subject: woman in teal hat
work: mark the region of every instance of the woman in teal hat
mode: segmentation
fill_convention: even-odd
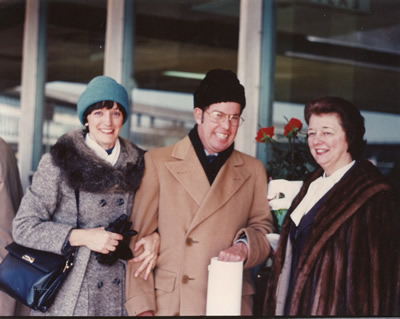
[[[129,221],[135,193],[141,182],[144,169],[143,155],[144,151],[126,139],[119,136],[123,124],[130,116],[130,107],[126,89],[108,76],[98,76],[91,80],[78,100],[77,107],[78,116],[85,129],[74,130],[61,137],[48,153],[44,155],[33,178],[32,184],[23,198],[13,225],[13,236],[15,241],[22,245],[41,250],[66,255],[72,248],[77,248],[75,265],[58,293],[54,302],[45,314],[33,310],[32,315],[69,316],[122,316],[127,315],[125,308],[125,275],[126,263],[133,258],[128,239],[135,234]],[[144,252],[132,261],[143,261],[140,270],[145,270],[145,279],[154,266],[159,244],[159,234],[153,234],[143,239],[133,248],[136,250],[143,246]],[[77,220],[77,204],[79,208],[79,215]]]

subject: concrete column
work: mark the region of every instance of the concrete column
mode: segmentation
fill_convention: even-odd
[[[131,101],[131,94],[133,87],[133,82],[132,78],[133,70],[133,10],[134,0],[108,0],[107,11],[107,22],[105,48],[104,69],[104,74],[113,78],[124,86],[128,92],[129,98]],[[122,136],[129,138],[131,122],[129,118],[122,128],[121,133]]]
[[[21,94],[21,115],[19,121],[19,133],[18,156],[21,179],[24,190],[30,185],[30,177],[35,169],[36,170],[42,154],[43,117],[45,104],[44,93],[46,62],[46,0],[26,0],[26,12],[24,32],[23,49],[22,75]]]
[[[238,76],[245,87],[247,103],[243,115],[245,121],[240,128],[235,142],[236,148],[252,156],[256,156],[265,163],[267,159],[264,144],[258,145],[254,139],[259,127],[272,126],[272,113],[274,97],[275,33],[275,1],[271,0],[241,0],[240,15],[239,47],[238,66]]]
[[[239,44],[238,59],[238,77],[245,88],[246,96],[246,107],[241,115],[245,120],[239,129],[235,142],[235,148],[252,156],[256,156],[257,147],[254,138],[256,135],[258,124],[260,86],[260,74],[261,44],[262,18],[262,10],[263,0],[241,0],[240,9]]]

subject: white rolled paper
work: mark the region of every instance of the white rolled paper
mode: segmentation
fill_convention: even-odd
[[[218,261],[217,257],[213,257],[209,266],[208,265],[209,274],[208,278],[207,301],[206,315],[241,315],[241,310],[242,282],[243,278],[243,262],[232,262]]]

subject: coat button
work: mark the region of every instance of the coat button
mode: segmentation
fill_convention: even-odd
[[[186,275],[185,274],[182,278],[182,283],[184,284],[188,283],[189,279],[190,278]]]
[[[190,278],[189,276],[185,275],[183,275],[182,279],[182,283],[185,284],[187,284],[190,280],[194,280],[194,278]]]
[[[106,204],[106,202],[103,198],[101,201],[100,199],[99,205],[100,207],[104,207]]]
[[[115,278],[113,282],[114,284],[118,286],[120,283],[120,279],[119,278]]]
[[[117,204],[120,206],[124,204],[125,202],[123,198],[119,198],[117,201]]]
[[[197,241],[196,241],[190,237],[189,236],[186,240],[186,245],[189,246],[193,246],[191,245],[199,242]]]
[[[100,280],[97,284],[98,289],[101,289],[103,286],[103,282],[101,281]]]

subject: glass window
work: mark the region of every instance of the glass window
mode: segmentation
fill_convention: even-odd
[[[239,22],[239,0],[200,1],[196,0],[135,0],[135,7],[135,79],[139,88],[193,93],[200,80],[209,69],[218,68],[237,70],[237,62]]]
[[[400,92],[400,2],[387,0],[335,1],[277,0],[277,51],[276,74],[276,99],[280,101],[288,101],[296,103],[303,103],[313,97],[324,95],[337,95],[349,99],[364,110],[395,113],[400,114],[399,100]]]
[[[55,81],[86,83],[95,76],[103,74],[104,54],[105,37],[107,13],[107,0],[88,0],[84,1],[66,0],[53,0],[48,2],[47,19],[47,81],[51,83]]]
[[[19,88],[21,84],[22,56],[23,37],[25,13],[25,0],[6,0],[0,2],[0,37],[2,45],[0,47],[0,136],[12,146],[15,151],[17,149],[18,139],[19,107]]]
[[[277,6],[275,96],[276,101],[289,103],[303,107],[307,101],[318,96],[329,95],[340,96],[353,102],[361,109],[366,120],[368,147],[366,156],[378,162],[378,166],[386,172],[393,166],[395,161],[400,161],[400,152],[399,139],[393,133],[400,123],[400,1],[376,0],[317,1],[313,0],[276,0]]]
[[[70,130],[81,126],[76,113],[76,101],[88,81],[95,76],[103,74],[105,37],[107,13],[107,0],[91,0],[82,2],[73,0],[53,0],[48,2],[47,15],[47,72],[45,118],[43,136],[45,152],[50,148],[61,135]]]
[[[202,0],[135,0],[135,30],[134,77],[136,85],[133,97],[134,117],[132,130],[134,141],[145,148],[150,148],[172,144],[187,134],[194,124],[193,115],[193,92],[207,71],[214,68],[237,70],[237,62],[239,31],[239,18],[240,0],[230,0],[209,1]]]

